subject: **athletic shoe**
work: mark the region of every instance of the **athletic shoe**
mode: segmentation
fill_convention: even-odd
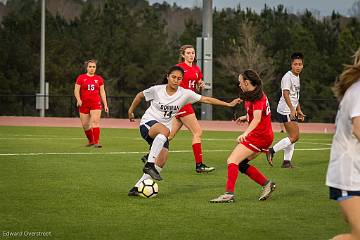
[[[159,181],[163,179],[162,178],[157,170],[156,171],[155,164],[153,163],[147,162],[144,167],[143,170],[144,173],[148,174],[154,179]]]
[[[268,181],[268,182],[264,187],[263,185],[263,189],[260,195],[259,200],[261,201],[265,200],[270,197],[271,193],[275,190],[276,186],[274,182],[270,181]]]
[[[273,167],[273,157],[275,153],[273,149],[274,148],[270,148],[266,151],[266,155],[267,161],[271,167],[272,165]]]
[[[281,168],[293,168],[294,167],[291,162],[292,161],[286,160],[284,160],[282,164]]]
[[[102,148],[102,145],[97,144],[93,144],[94,148]]]
[[[93,143],[89,143],[84,146],[86,147],[91,147],[95,144]]]
[[[217,198],[210,200],[210,203],[231,203],[235,201],[234,194],[226,192],[225,194],[221,195]]]
[[[130,189],[128,195],[129,196],[139,196],[138,188],[136,187],[134,187]]]
[[[145,154],[147,155],[142,156],[141,161],[144,163],[146,163],[148,159],[149,153]]]
[[[209,167],[202,163],[201,164],[197,164],[196,167],[196,172],[199,173],[211,172],[215,170],[215,168],[213,167]]]

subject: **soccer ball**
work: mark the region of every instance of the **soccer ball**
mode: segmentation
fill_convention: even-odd
[[[158,184],[151,179],[146,179],[141,182],[139,187],[138,188],[139,195],[145,198],[150,198],[155,197],[158,193]]]

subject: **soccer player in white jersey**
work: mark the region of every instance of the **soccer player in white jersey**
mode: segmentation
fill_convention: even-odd
[[[291,69],[283,77],[281,81],[281,86],[282,96],[281,96],[277,107],[277,111],[279,115],[279,120],[283,123],[287,133],[288,137],[283,138],[272,147],[271,147],[267,153],[267,159],[270,165],[274,164],[273,163],[273,157],[275,153],[281,150],[284,150],[284,160],[281,168],[292,168],[293,166],[291,162],[294,150],[295,141],[296,143],[299,138],[299,133],[298,120],[304,121],[305,116],[302,111],[300,105],[299,101],[300,89],[300,78],[299,76],[303,69],[303,59],[304,57],[302,53],[296,52],[291,55]]]
[[[330,160],[327,173],[326,184],[330,189],[330,198],[339,202],[346,220],[351,225],[351,233],[345,234],[341,234],[331,239],[334,240],[359,240],[360,238],[360,98],[358,97],[360,92],[360,47],[355,54],[355,60],[353,65],[347,65],[333,88],[334,93],[340,102],[336,118],[336,131],[333,140],[331,149]]]
[[[148,143],[151,147],[149,153],[148,160],[143,169],[143,175],[129,192],[128,196],[137,196],[139,184],[146,179],[152,178],[156,180],[162,180],[160,173],[167,160],[168,146],[168,137],[170,133],[172,125],[172,119],[176,116],[178,112],[185,104],[199,102],[228,107],[233,107],[242,101],[239,98],[235,99],[229,103],[210,97],[202,96],[188,89],[185,89],[179,86],[184,74],[183,69],[179,66],[172,66],[165,76],[162,85],[156,85],[138,93],[132,103],[128,111],[130,121],[134,121],[134,112],[136,108],[141,102],[144,97],[146,101],[150,101],[150,106],[145,112],[140,122],[140,131],[141,135]]]

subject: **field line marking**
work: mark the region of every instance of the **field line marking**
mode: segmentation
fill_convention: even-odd
[[[125,152],[67,152],[69,153],[63,152],[64,153],[58,152],[51,152],[47,153],[43,152],[33,153],[0,153],[0,156],[30,156],[51,155],[112,155],[133,154],[143,154],[148,152],[142,151],[133,151],[127,152],[123,151]],[[311,148],[307,149],[295,149],[295,151],[317,151],[330,150],[330,148]],[[202,152],[228,152],[234,150],[232,149],[226,150],[222,149],[219,149],[215,150],[205,150]],[[190,153],[193,151],[191,150],[173,150],[169,152],[172,153]]]

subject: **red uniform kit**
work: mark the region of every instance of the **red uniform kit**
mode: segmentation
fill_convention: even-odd
[[[90,76],[86,74],[81,74],[83,75],[79,75],[76,81],[76,84],[80,85],[80,97],[82,102],[82,106],[79,107],[79,111],[82,113],[87,114],[92,110],[101,110],[102,108],[100,94],[100,88],[104,83],[104,81],[102,77],[98,75]]]
[[[247,120],[250,124],[254,117],[253,114],[254,110],[261,110],[262,112],[261,121],[254,130],[249,133],[244,142],[242,142],[243,145],[255,152],[260,152],[263,150],[268,149],[272,143],[274,136],[271,123],[271,112],[269,103],[267,98],[264,93],[261,99],[254,102],[245,101],[245,106],[247,113]]]
[[[203,74],[198,66],[193,64],[191,67],[184,62],[176,65],[183,68],[184,72],[183,80],[181,81],[180,86],[186,89],[189,89],[195,92],[196,92],[196,84],[203,78]],[[194,113],[194,111],[191,104],[187,104],[179,110],[178,115],[175,117],[178,118]]]

